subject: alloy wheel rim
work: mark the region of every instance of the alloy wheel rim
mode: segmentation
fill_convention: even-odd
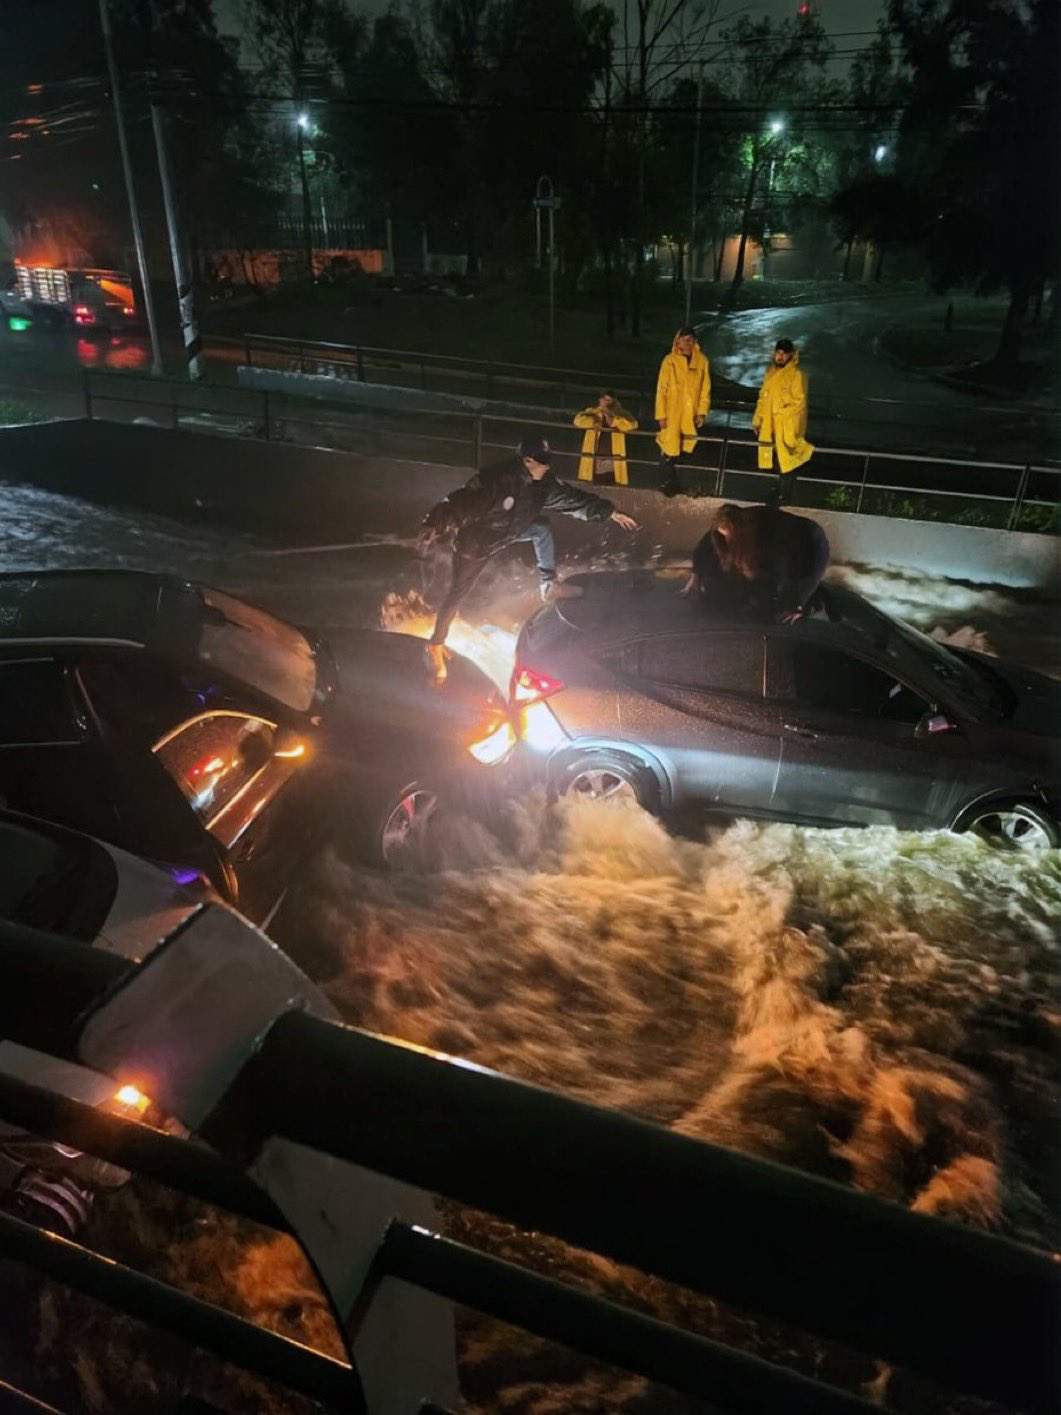
[[[573,779],[569,788],[570,792],[586,799],[614,801],[637,801],[636,793],[631,783],[618,773],[606,768],[594,768],[579,772]]]
[[[382,855],[387,866],[400,868],[422,847],[438,805],[438,799],[434,792],[417,788],[405,794],[390,813],[384,826],[381,839]]]
[[[1035,815],[1018,807],[990,811],[978,817],[971,828],[988,842],[1008,848],[1028,851],[1050,849],[1053,843],[1045,826]]]

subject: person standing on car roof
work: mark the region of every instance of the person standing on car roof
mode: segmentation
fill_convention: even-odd
[[[655,406],[655,415],[659,429],[656,440],[660,450],[660,464],[665,476],[662,494],[671,497],[680,492],[677,468],[678,460],[695,450],[699,432],[709,414],[711,385],[709,363],[701,350],[694,327],[684,325],[675,335],[671,351],[662,360],[658,375]]]
[[[518,457],[482,470],[440,502],[425,516],[420,535],[420,553],[427,553],[439,539],[452,538],[452,575],[449,589],[439,608],[427,653],[437,682],[446,678],[445,641],[458,608],[491,557],[510,544],[530,542],[534,551],[543,602],[556,582],[555,550],[552,532],[544,516],[551,511],[585,521],[603,523],[611,520],[628,532],[637,529],[637,521],[614,508],[609,501],[559,480],[551,470],[552,451],[544,439],[530,438],[520,443]]]
[[[807,378],[799,363],[799,355],[791,340],[783,338],[777,341],[773,355],[764,376],[751,425],[759,438],[758,465],[761,470],[772,470],[776,456],[779,480],[770,498],[774,505],[787,501],[794,490],[797,469],[809,461],[815,449],[805,438],[807,419]]]
[[[628,485],[625,434],[636,430],[638,426],[637,420],[620,406],[613,393],[605,391],[601,394],[597,402],[574,416],[574,426],[584,430],[578,473],[579,480],[609,480],[619,485]]]

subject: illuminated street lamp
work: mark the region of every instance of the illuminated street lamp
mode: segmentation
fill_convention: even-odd
[[[887,155],[888,151],[887,145],[880,144],[875,147],[873,156],[875,161],[878,163],[882,162]]]
[[[776,136],[780,134],[784,129],[785,125],[783,119],[776,119],[770,122],[769,129],[771,135]]]

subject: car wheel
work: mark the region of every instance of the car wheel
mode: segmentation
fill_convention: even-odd
[[[573,759],[562,767],[556,783],[557,794],[616,803],[635,803],[654,815],[660,810],[660,791],[654,776],[642,765],[622,755],[602,752],[586,754]]]
[[[1004,848],[1034,851],[1056,848],[1061,840],[1057,824],[1038,808],[1026,803],[1014,802],[989,805],[978,808],[964,825],[964,829],[975,833],[987,842]]]
[[[433,830],[438,824],[440,798],[435,791],[415,783],[401,790],[384,810],[378,840],[378,857],[387,869],[403,872],[424,868]]]

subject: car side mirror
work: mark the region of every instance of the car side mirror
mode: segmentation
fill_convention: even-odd
[[[930,711],[920,719],[915,730],[915,735],[920,738],[937,734],[957,731],[957,725],[945,714],[938,711]]]

